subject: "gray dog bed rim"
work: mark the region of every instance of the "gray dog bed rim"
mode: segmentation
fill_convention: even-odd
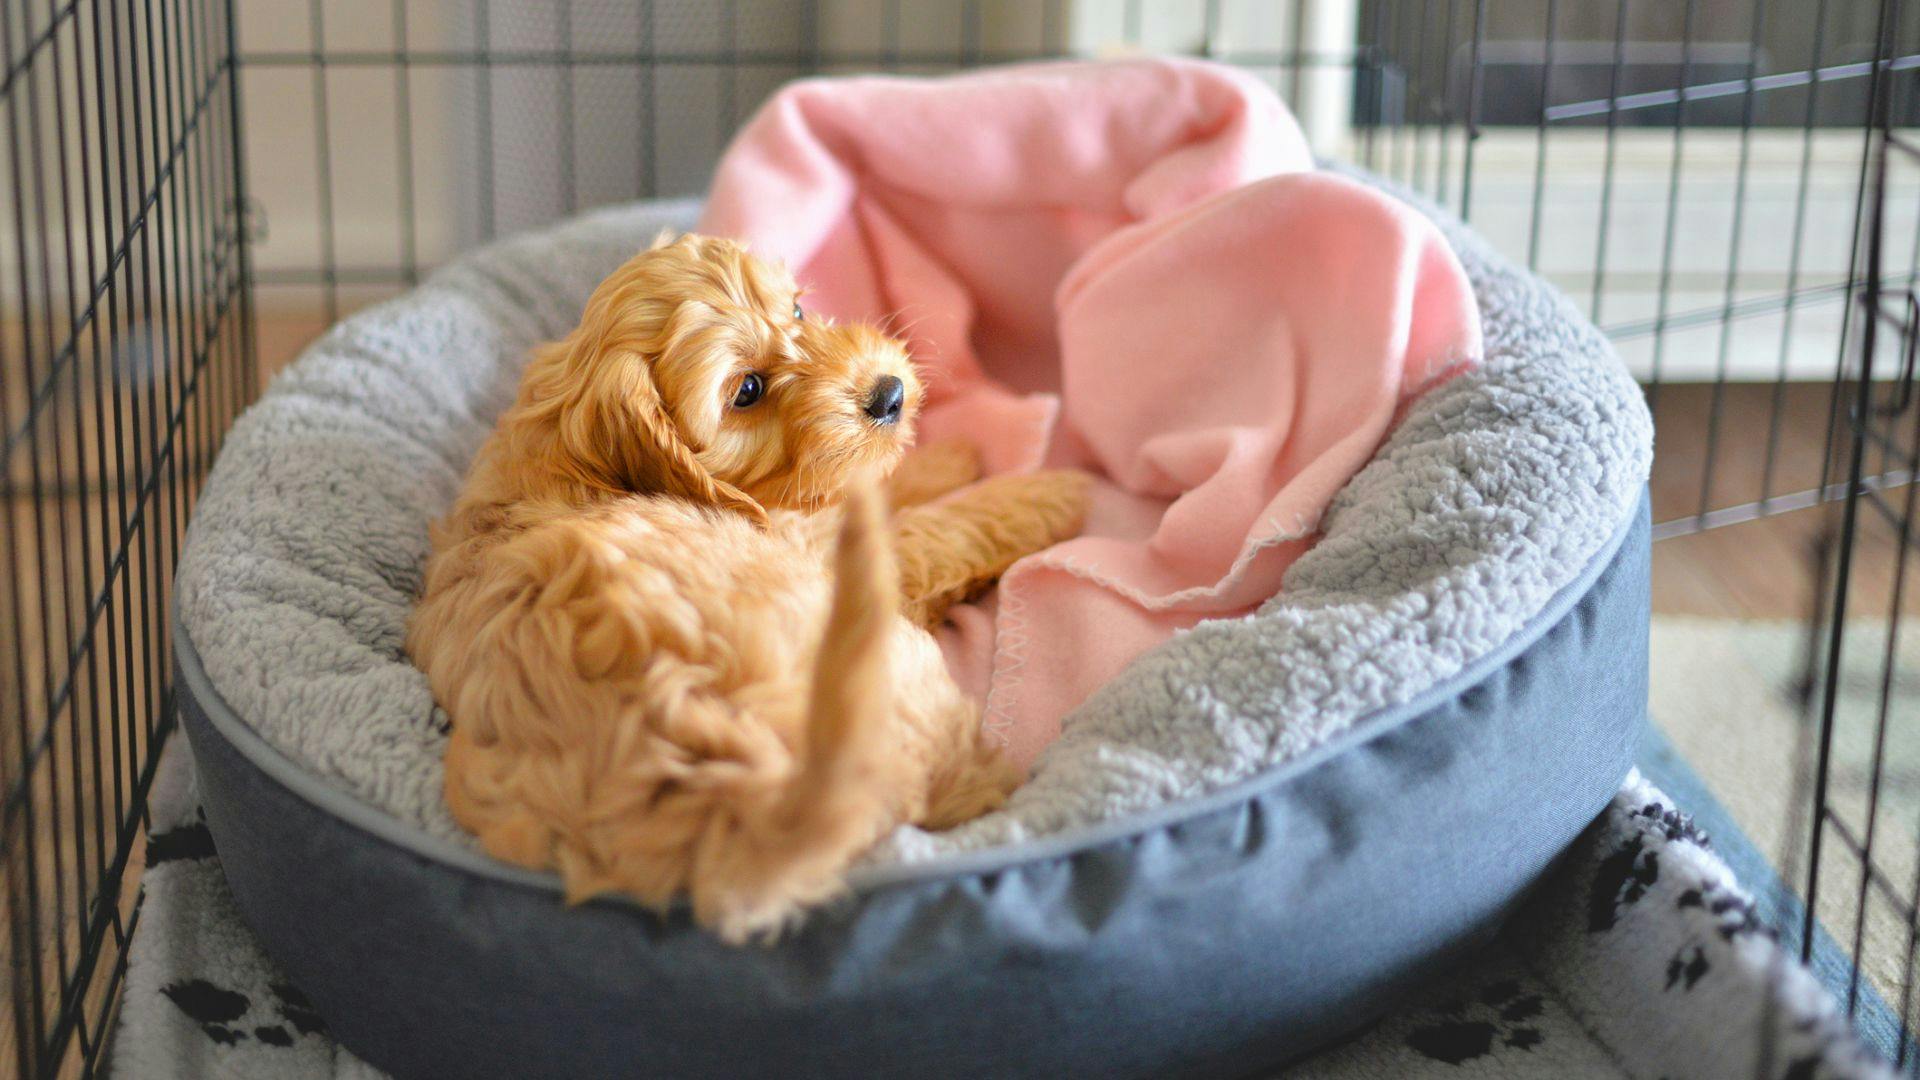
[[[1646,498],[1578,579],[1566,587],[1501,648],[1496,649],[1411,700],[1368,717],[1356,719],[1348,731],[1308,753],[1206,796],[1175,802],[1117,819],[993,848],[948,853],[915,863],[856,867],[848,876],[849,891],[856,894],[896,885],[999,872],[1019,864],[1064,858],[1087,848],[1157,830],[1241,804],[1296,775],[1429,711],[1475,686],[1530,647],[1548,629],[1568,615],[1613,559],[1633,555],[1631,539],[1650,511]],[[515,866],[434,836],[361,801],[291,760],[234,713],[211,684],[186,629],[175,619],[176,671],[184,698],[205,715],[208,724],[264,774],[321,811],[373,837],[477,877],[562,895],[564,891],[557,874]],[[1644,552],[1651,538],[1636,545]],[[626,903],[612,898],[597,902]]]
[[[212,831],[240,911],[346,1047],[398,1075],[621,1075],[644,1059],[646,1075],[916,1075],[931,1067],[1005,1075],[1220,1075],[1285,1061],[1351,1032],[1488,938],[1561,850],[1598,814],[1627,771],[1645,714],[1648,518],[1645,500],[1583,571],[1502,647],[1415,699],[1362,719],[1334,743],[1217,793],[1040,840],[855,872],[850,895],[773,948],[728,949],[675,914],[663,918],[614,898],[563,910],[556,877],[499,864],[378,811],[293,763],[224,705],[184,631],[175,646],[181,698]],[[1317,817],[1328,836],[1299,844],[1297,819]],[[1490,739],[1513,759],[1472,760],[1468,749]],[[1454,850],[1453,828],[1473,830],[1472,856]],[[1325,877],[1286,864],[1326,859]]]

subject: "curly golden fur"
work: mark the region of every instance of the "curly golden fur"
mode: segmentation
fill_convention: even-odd
[[[804,316],[792,277],[728,241],[689,235],[637,255],[596,289],[576,330],[532,357],[515,400],[478,456],[454,509],[435,530],[424,594],[405,643],[454,723],[445,761],[448,806],[490,853],[517,864],[557,870],[574,902],[613,891],[662,907],[686,894],[696,919],[732,942],[772,934],[839,889],[851,860],[900,822],[946,828],[997,806],[1019,777],[981,736],[977,706],[954,684],[926,627],[1021,556],[1076,533],[1084,512],[1085,478],[1061,471],[975,482],[979,465],[967,448],[945,444],[914,453],[890,480],[895,513],[886,518],[879,486],[904,455],[922,391],[903,345],[872,328]]]

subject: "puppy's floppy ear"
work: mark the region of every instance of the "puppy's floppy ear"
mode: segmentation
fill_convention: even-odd
[[[767,512],[759,503],[740,489],[713,476],[683,439],[656,386],[648,363],[634,355],[620,366],[634,378],[623,396],[634,441],[621,455],[622,481],[633,491],[657,491],[743,513],[764,527],[768,522]]]
[[[540,403],[527,418],[554,425],[560,469],[585,486],[621,492],[666,494],[743,513],[760,525],[768,524],[768,513],[758,502],[734,486],[716,478],[702,464],[682,436],[658,389],[644,355],[632,351],[601,352],[593,341],[579,334],[544,348],[530,366],[523,392],[528,400]]]
[[[625,492],[655,492],[744,513],[759,525],[766,525],[766,508],[735,486],[709,473],[682,436],[654,381],[652,366],[637,351],[598,355],[592,342],[580,340],[553,345],[554,350],[587,350],[596,354],[555,365],[556,370],[569,372],[557,397],[566,402],[559,413],[560,445],[577,480]]]

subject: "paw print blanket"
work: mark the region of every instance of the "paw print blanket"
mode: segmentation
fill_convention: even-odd
[[[770,99],[722,158],[700,230],[746,239],[760,254],[786,260],[809,290],[809,307],[836,318],[890,321],[909,341],[929,385],[920,438],[968,437],[993,473],[1073,465],[1098,478],[1084,535],[1018,562],[986,601],[956,611],[942,641],[951,667],[1017,760],[1028,765],[1060,732],[1061,719],[1139,654],[1202,620],[1243,616],[1280,591],[1282,573],[1311,543],[1331,497],[1366,463],[1407,400],[1478,359],[1480,326],[1469,281],[1435,226],[1415,211],[1352,180],[1316,170],[1300,128],[1267,86],[1231,68],[1197,61],[1157,59],[1111,63],[1048,63],[930,80],[877,77],[797,82]]]

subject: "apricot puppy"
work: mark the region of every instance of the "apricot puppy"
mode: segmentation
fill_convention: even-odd
[[[879,487],[906,449],[922,391],[903,345],[876,330],[805,316],[792,277],[728,241],[689,235],[637,255],[596,288],[575,331],[532,357],[515,400],[478,456],[453,511],[434,531],[424,593],[405,642],[454,724],[445,760],[451,812],[497,858],[559,872],[571,901],[616,891],[660,907],[688,894],[696,919],[732,942],[776,933],[806,907],[834,895],[851,860],[900,822],[945,828],[998,806],[1019,776],[982,737],[976,707],[952,681],[926,626],[1022,556],[1076,533],[1084,513],[1085,477],[1058,471],[972,483],[978,465],[960,448],[929,448],[892,482],[901,510],[889,522]]]

